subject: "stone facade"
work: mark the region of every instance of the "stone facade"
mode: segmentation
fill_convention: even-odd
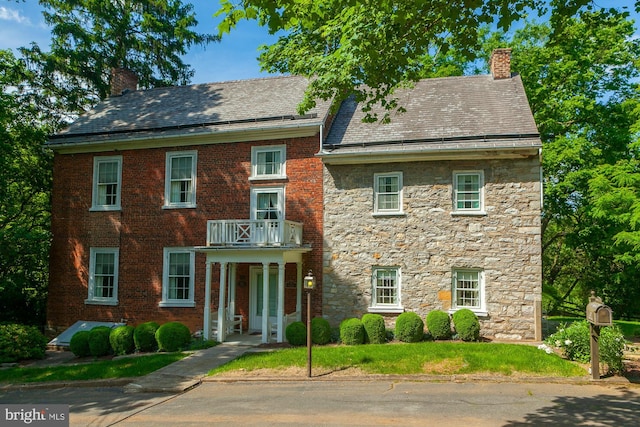
[[[324,217],[323,314],[334,326],[347,317],[360,317],[370,309],[372,289],[372,266],[399,267],[401,275],[401,303],[404,311],[414,311],[424,318],[429,311],[436,309],[450,310],[453,268],[474,268],[484,271],[484,296],[487,314],[481,317],[481,336],[512,340],[532,340],[536,338],[536,303],[541,299],[541,189],[539,156],[509,159],[417,161],[398,163],[337,165],[327,164],[324,170]],[[484,204],[486,215],[452,215],[453,171],[471,171],[484,172]],[[396,216],[373,216],[374,173],[403,172],[403,214]],[[389,327],[394,324],[397,313],[383,313]]]

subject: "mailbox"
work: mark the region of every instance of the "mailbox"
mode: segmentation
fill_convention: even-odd
[[[610,326],[613,324],[612,317],[612,312],[611,308],[603,304],[601,299],[594,296],[594,292],[592,290],[592,295],[589,299],[590,301],[586,308],[586,317],[587,321],[594,325],[599,326]]]

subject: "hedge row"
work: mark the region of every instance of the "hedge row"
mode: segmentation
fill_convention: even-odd
[[[475,341],[479,339],[480,326],[478,318],[470,309],[460,309],[453,314],[453,323],[448,313],[440,310],[433,310],[426,317],[426,327],[431,338],[437,340],[448,339],[455,335],[463,341]],[[340,339],[342,343],[349,345],[368,343],[386,343],[388,339],[383,317],[378,314],[367,313],[361,319],[353,318],[345,319],[340,326]],[[425,324],[418,314],[411,312],[404,312],[397,317],[393,335],[401,342],[418,342],[425,339]]]
[[[187,326],[179,322],[170,322],[160,325],[155,322],[146,322],[135,327],[127,325],[119,326],[112,329],[106,326],[99,326],[87,331],[77,331],[70,340],[70,350],[78,357],[85,357],[89,356],[98,357],[110,354],[121,355],[132,353],[136,351],[143,352],[163,351],[172,352],[183,350],[188,348],[192,340],[191,333]]]
[[[5,324],[0,324],[0,363],[5,363],[16,362],[20,360],[33,359],[43,359],[45,355],[47,340],[41,332],[34,326],[29,326],[18,324],[9,323]]]

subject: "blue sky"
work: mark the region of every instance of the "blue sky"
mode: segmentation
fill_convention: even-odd
[[[209,44],[206,48],[194,47],[184,59],[196,70],[192,83],[200,83],[244,79],[265,76],[268,74],[261,72],[257,59],[258,47],[262,44],[274,42],[277,38],[269,36],[266,30],[257,26],[254,22],[242,22],[236,30],[226,36],[222,42]],[[42,9],[36,0],[27,0],[23,2],[0,0],[0,48],[16,48],[29,45],[33,41],[37,42],[43,49],[49,46],[50,39],[50,30],[45,24],[41,14]],[[220,4],[214,0],[197,0],[192,2],[199,23],[198,30],[202,32],[216,33],[216,26],[219,20],[214,20],[213,15]]]
[[[268,35],[266,30],[257,26],[255,22],[244,21],[231,34],[225,35],[221,43],[213,43],[204,48],[193,48],[184,59],[196,70],[192,83],[199,83],[234,80],[266,76],[260,69],[257,59],[259,45],[275,42],[276,38]],[[33,41],[37,42],[43,49],[49,46],[50,32],[44,23],[39,5],[37,0],[16,1],[0,0],[0,48],[16,48],[27,45]],[[214,20],[213,15],[220,5],[216,0],[196,0],[192,2],[199,23],[198,30],[202,32],[216,33],[216,27],[218,20]],[[600,6],[620,7],[627,6],[629,11],[633,11],[634,0],[594,0]]]

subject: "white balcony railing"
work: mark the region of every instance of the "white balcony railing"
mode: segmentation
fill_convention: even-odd
[[[210,220],[207,224],[207,246],[219,246],[223,245],[236,246],[280,246],[301,245],[302,241],[302,224],[296,222],[285,220]]]

